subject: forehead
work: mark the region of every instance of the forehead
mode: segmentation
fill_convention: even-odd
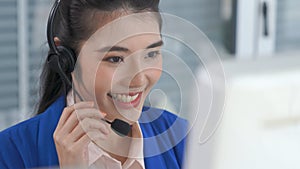
[[[138,35],[130,37],[129,37],[118,43],[114,46],[117,46],[128,49],[130,53],[131,52],[137,51],[139,50],[148,48],[151,45],[160,41],[161,41],[161,36],[157,34],[145,34],[141,35]]]
[[[93,46],[98,47],[96,48],[107,46],[114,46],[118,44],[122,44],[123,45],[134,42],[134,41],[139,39],[140,43],[152,43],[160,39],[160,29],[159,22],[157,18],[154,13],[150,12],[145,12],[147,13],[142,13],[132,14],[120,17],[114,20],[103,26],[100,26],[98,30],[90,37],[86,43],[86,45]]]

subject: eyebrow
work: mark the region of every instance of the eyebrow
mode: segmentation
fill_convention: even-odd
[[[127,52],[130,50],[124,47],[116,46],[111,46],[113,47],[107,46],[109,47],[104,47],[99,50],[101,52],[110,52],[114,51],[119,52]],[[146,47],[145,49],[149,49],[159,47],[163,45],[163,41],[161,40],[159,41],[154,43]]]
[[[145,48],[147,49],[159,47],[163,45],[163,41],[161,40],[148,46]]]

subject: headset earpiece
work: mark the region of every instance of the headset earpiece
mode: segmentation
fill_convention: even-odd
[[[63,71],[66,73],[70,73],[73,72],[75,65],[75,54],[72,49],[69,48],[65,46],[58,46],[57,48],[59,52],[60,63]]]
[[[59,53],[52,53],[48,55],[47,61],[52,71],[59,73],[58,71],[62,71],[62,72],[67,74],[73,72],[75,66],[74,51],[64,46],[57,46],[57,49]]]
[[[56,54],[49,54],[47,59],[47,63],[48,65],[51,70],[52,71],[58,74],[59,74],[60,78],[62,78],[63,82],[67,83],[68,85],[72,86],[72,82],[71,81],[66,74],[66,72],[69,68],[70,69],[72,68],[68,67],[63,68],[61,62],[62,62],[61,59],[62,57]],[[63,64],[66,65],[68,64]]]
[[[59,66],[60,68],[59,63],[59,56],[56,54],[49,54],[47,58],[47,64],[50,69],[54,72],[58,73],[59,75],[59,68],[60,70]]]

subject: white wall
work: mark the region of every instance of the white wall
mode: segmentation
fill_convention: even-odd
[[[193,139],[189,141],[190,155],[189,168],[194,168],[219,169],[264,169],[268,168],[277,169],[287,168],[292,169],[297,169],[300,167],[298,159],[300,155],[300,136],[299,138],[300,130],[300,61],[299,52],[292,55],[276,56],[271,59],[263,59],[252,61],[244,61],[228,60],[223,62],[226,79],[226,96],[225,107],[223,117],[217,131],[209,141],[204,144],[200,144]],[[191,137],[198,137],[196,134]]]

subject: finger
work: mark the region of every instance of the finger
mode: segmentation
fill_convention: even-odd
[[[108,135],[109,134],[106,134],[99,130],[95,129],[91,129],[87,131],[85,131],[80,127],[74,129],[74,133],[71,133],[71,134],[67,136],[68,142],[68,144],[70,144],[78,142],[84,135],[88,135],[89,136],[90,140],[101,139],[106,139]]]
[[[76,143],[76,145],[75,143],[77,149],[80,150],[81,150],[82,153],[85,154],[83,158],[83,159],[88,160],[89,156],[88,158],[88,145],[92,142],[90,138],[89,138],[87,134],[83,135]]]
[[[60,134],[63,135],[67,135],[72,132],[73,129],[78,125],[79,121],[76,114],[76,110],[74,110],[72,114],[69,117],[65,123],[64,126],[61,127]]]
[[[76,112],[78,117],[78,119],[82,120],[82,119],[86,118],[90,118],[97,119],[99,120],[104,118],[106,115],[106,113],[103,113],[98,110],[99,109],[89,108],[85,108],[83,109],[79,109],[81,110]]]
[[[67,137],[69,143],[75,142],[81,137],[85,134],[91,131],[93,131],[97,132],[98,135],[107,135],[109,134],[109,130],[107,125],[101,120],[102,121],[98,120],[89,118],[85,118],[84,120],[80,121],[77,125]]]
[[[85,160],[88,160],[88,154],[86,154],[88,150],[88,146],[90,142],[91,144],[91,139],[89,138],[87,134],[84,134],[79,140],[72,145],[72,150],[73,148],[74,152],[78,152],[78,155],[84,155],[80,157],[82,158],[80,159],[84,159],[85,163],[86,161]]]
[[[90,108],[94,107],[94,102],[80,102],[75,104],[74,103],[74,108],[77,109]]]
[[[92,130],[98,131],[106,135],[110,133],[109,132],[108,126],[104,121],[100,120],[93,119],[89,118],[86,118],[82,120],[79,125],[81,125],[82,129],[86,132],[88,132]]]
[[[86,133],[83,129],[81,125],[77,125],[72,131],[69,135],[66,136],[66,140],[67,139],[69,144],[73,143],[79,140],[82,136],[86,134]]]
[[[108,135],[106,135],[102,133],[101,133],[98,131],[92,130],[94,131],[89,131],[87,134],[92,141],[103,140],[107,139]]]
[[[80,107],[78,108],[83,107],[93,107],[94,105],[94,103],[92,102],[82,102],[71,106],[65,107],[58,123],[57,128],[60,129],[66,122],[72,113],[75,109],[75,108]]]
[[[87,147],[87,146],[91,141],[91,140],[87,134],[84,134],[83,136],[79,138],[76,142],[76,147],[79,147],[77,148],[82,149],[82,147]]]
[[[76,111],[77,112],[81,110],[78,108],[90,108],[94,106],[93,102],[81,102],[79,103],[78,103],[74,105],[73,104],[73,109],[71,110],[73,110],[70,114],[66,120],[63,124],[59,124],[62,125],[60,128],[62,130],[61,132],[63,135],[66,134],[70,133],[76,126],[78,123],[78,119]]]
[[[64,125],[66,121],[70,116],[71,114],[74,110],[74,106],[73,105],[71,106],[65,107],[59,120],[57,127],[57,129],[59,129]]]

